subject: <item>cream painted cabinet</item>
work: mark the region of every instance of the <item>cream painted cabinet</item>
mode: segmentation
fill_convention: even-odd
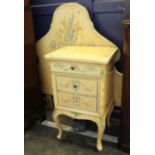
[[[68,46],[66,47],[60,48],[46,55],[45,56],[49,64],[50,69],[51,73],[51,77],[53,88],[54,101],[55,109],[53,113],[53,117],[55,121],[59,131],[57,136],[58,140],[62,138],[62,130],[61,123],[59,119],[59,115],[66,115],[76,119],[87,119],[92,121],[96,123],[98,128],[97,147],[98,150],[101,151],[103,147],[101,142],[106,123],[107,121],[107,125],[110,125],[110,116],[113,108],[114,102],[114,96],[113,92],[114,84],[114,64],[119,58],[119,53],[116,47],[103,47],[81,46]]]

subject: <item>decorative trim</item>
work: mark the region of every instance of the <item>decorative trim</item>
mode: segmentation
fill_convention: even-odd
[[[82,114],[78,112],[70,112],[76,116],[74,117],[77,117]]]

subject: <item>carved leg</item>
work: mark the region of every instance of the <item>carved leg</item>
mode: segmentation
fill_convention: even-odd
[[[114,106],[114,104],[112,104],[110,108],[109,113],[107,115],[107,119],[106,117],[107,121],[106,119],[107,123],[107,127],[110,127],[111,125],[111,124],[110,120],[111,116]]]
[[[97,122],[98,131],[97,144],[97,149],[98,151],[102,151],[103,149],[102,140],[103,134],[105,127],[105,119],[101,119],[99,122],[98,124]]]
[[[59,115],[55,114],[53,114],[53,118],[55,122],[58,129],[57,139],[61,140],[62,138],[62,130],[61,123],[59,117]]]

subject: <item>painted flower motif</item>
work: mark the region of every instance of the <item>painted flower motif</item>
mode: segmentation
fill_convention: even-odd
[[[95,46],[95,43],[93,42],[78,42],[84,38],[82,31],[83,33],[83,28],[81,27],[81,23],[78,21],[76,19],[77,14],[75,15],[72,10],[71,13],[69,17],[68,18],[64,18],[64,16],[62,20],[61,19],[61,24],[60,24],[57,32],[55,32],[55,40],[51,41],[49,46],[50,46],[51,49],[59,48],[65,45],[84,45]],[[76,12],[77,13],[79,14],[80,12],[81,11],[77,9]]]
[[[55,48],[56,46],[56,41],[54,40],[50,42],[50,46],[51,48]]]
[[[82,31],[82,27],[80,25],[78,21],[76,24],[76,32]]]
[[[62,22],[63,27],[64,26],[66,25],[66,21],[64,19]]]
[[[79,12],[81,11],[77,10],[77,14],[81,13]]]

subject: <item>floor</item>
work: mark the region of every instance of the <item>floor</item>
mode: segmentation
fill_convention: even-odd
[[[53,128],[48,127],[38,124],[36,124],[30,129],[26,131],[24,136],[25,142],[25,146],[24,144],[25,150],[25,155],[104,155],[130,155],[127,153],[125,153],[119,150],[117,144],[111,143],[104,141],[103,140],[104,147],[103,151],[99,152],[96,149],[96,139],[81,135],[80,135],[73,133],[68,132],[64,132],[62,141],[57,140],[56,138],[57,130]]]

